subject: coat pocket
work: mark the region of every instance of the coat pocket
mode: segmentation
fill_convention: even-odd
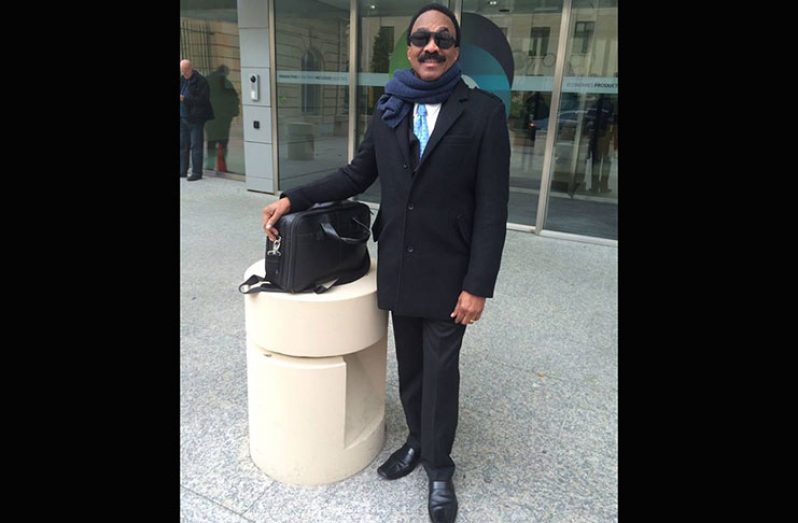
[[[472,145],[474,142],[474,137],[467,135],[444,135],[441,139],[441,143],[449,144],[464,145]]]
[[[456,216],[457,229],[461,237],[467,246],[470,248],[471,244],[472,232],[473,225],[470,219],[462,214]]]

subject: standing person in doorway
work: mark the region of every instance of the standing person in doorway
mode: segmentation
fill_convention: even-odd
[[[452,479],[456,466],[450,455],[457,430],[459,402],[459,354],[466,327],[480,320],[487,299],[493,296],[505,239],[508,209],[510,145],[504,105],[498,97],[479,89],[469,89],[462,79],[459,64],[460,27],[452,11],[438,4],[427,4],[414,15],[408,27],[407,54],[412,69],[396,71],[376,105],[375,115],[353,160],[333,174],[318,181],[283,193],[279,200],[263,208],[262,223],[271,240],[278,238],[278,220],[286,213],[304,210],[315,203],[343,199],[362,193],[377,179],[381,187],[381,204],[372,229],[378,245],[377,306],[391,312],[396,344],[400,394],[408,429],[406,442],[376,470],[381,477],[391,481],[407,475],[421,462],[428,476],[428,511],[432,522],[453,522],[459,509]]]
[[[610,143],[613,141],[615,113],[614,106],[607,95],[602,93],[598,96],[592,109],[588,111],[587,127],[589,134],[589,152],[591,159],[591,186],[588,192],[595,193],[608,193],[612,191],[608,187],[610,168]]]
[[[208,170],[227,171],[226,161],[230,130],[232,119],[239,114],[240,99],[235,87],[229,79],[229,68],[225,65],[220,65],[217,70],[207,76],[210,92],[210,101],[214,115],[214,119],[207,122],[205,129],[207,142],[206,151],[208,166]]]
[[[534,147],[536,136],[541,120],[549,117],[549,108],[540,92],[535,91],[526,99],[523,110],[525,125],[528,132],[528,136],[531,141],[532,149]]]
[[[214,118],[214,114],[210,102],[210,94],[208,82],[200,73],[194,70],[190,60],[184,59],[180,63],[180,176],[184,178],[187,174],[189,163],[189,152],[191,156],[192,175],[187,178],[188,182],[202,179],[203,167],[203,146],[204,136],[203,129],[206,121]]]
[[[525,170],[530,169],[534,170],[534,165],[531,160],[534,154],[536,135],[540,125],[544,125],[549,115],[549,107],[539,91],[534,91],[525,99],[521,114],[522,125],[527,134],[529,140],[529,144],[524,144],[522,151],[522,168]]]

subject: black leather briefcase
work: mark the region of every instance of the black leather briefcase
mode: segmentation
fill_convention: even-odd
[[[332,286],[356,281],[370,270],[370,259],[366,244],[370,234],[370,208],[362,202],[346,201],[320,203],[304,211],[283,215],[275,225],[280,233],[275,243],[267,238],[265,262],[265,278],[253,275],[239,286],[239,291],[245,294],[260,292],[287,292],[294,293],[310,291],[322,294]]]

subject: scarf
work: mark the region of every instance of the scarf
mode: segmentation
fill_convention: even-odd
[[[414,103],[432,104],[445,102],[461,78],[461,70],[458,63],[456,63],[435,81],[424,81],[415,75],[412,69],[404,69],[395,71],[394,76],[385,86],[385,92],[377,102],[377,112],[389,127],[395,128],[411,110]]]

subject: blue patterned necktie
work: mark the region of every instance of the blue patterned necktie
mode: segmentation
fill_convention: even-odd
[[[419,159],[421,158],[428,141],[429,137],[426,118],[427,112],[425,104],[418,104],[417,114],[414,125],[414,133],[419,141]]]

